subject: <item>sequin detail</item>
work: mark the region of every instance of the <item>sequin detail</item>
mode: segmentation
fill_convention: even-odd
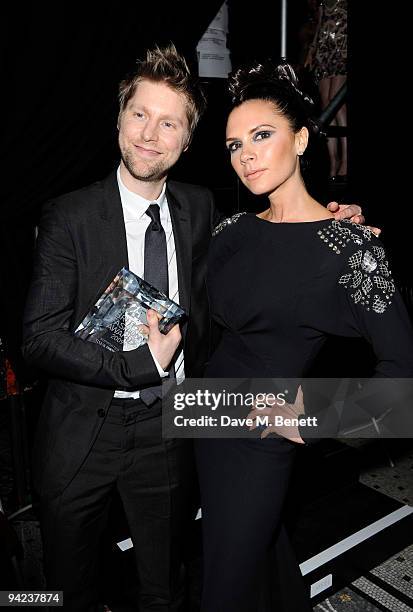
[[[318,236],[332,251],[338,255],[348,246],[355,245],[363,247],[350,255],[347,261],[347,270],[339,279],[339,284],[344,286],[348,289],[350,297],[355,304],[359,304],[367,310],[382,314],[389,306],[395,292],[395,285],[389,269],[384,248],[377,245],[370,245],[373,234],[369,229],[363,226],[356,226],[347,220],[339,221],[333,220],[330,225],[317,231]]]
[[[363,226],[357,226],[358,233],[354,232],[355,224],[347,220],[339,221],[333,220],[330,225],[318,230],[317,234],[322,241],[326,243],[329,248],[338,255],[351,243],[358,245],[363,245],[363,240],[371,241],[372,235],[371,231],[367,228]]]
[[[236,214],[231,217],[225,219],[215,227],[212,233],[212,236],[215,236],[228,226],[234,224],[238,221],[241,216],[246,214],[246,212],[245,211]]]
[[[391,276],[391,272],[388,268],[388,263],[385,259],[385,250],[381,247],[373,247],[371,250],[359,251],[351,256],[348,261],[348,266],[352,271],[340,276],[339,283],[348,288],[350,297],[355,304],[359,304],[364,307],[367,311],[371,310],[379,314],[383,314],[390,304],[395,291],[395,285]]]

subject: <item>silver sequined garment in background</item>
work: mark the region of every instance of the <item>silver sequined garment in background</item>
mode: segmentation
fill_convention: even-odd
[[[314,60],[313,68],[314,76],[318,82],[322,79],[340,75],[345,75],[347,72],[347,0],[324,0],[320,6],[321,14],[321,19],[316,44],[316,52]]]

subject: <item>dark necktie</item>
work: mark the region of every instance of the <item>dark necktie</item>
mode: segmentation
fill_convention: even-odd
[[[166,236],[160,220],[160,209],[158,204],[154,203],[147,208],[146,214],[150,217],[151,221],[145,233],[144,262],[144,279],[156,288],[167,295],[169,294],[168,277],[168,262],[167,255]],[[154,403],[157,399],[162,397],[162,385],[146,388],[140,391],[140,398],[145,404],[149,406]]]
[[[160,220],[160,210],[159,205],[155,203],[149,206],[146,213],[150,218],[151,222],[148,227],[145,234],[144,261],[144,279],[156,288],[167,295],[169,294],[168,277],[168,264],[167,253],[166,236]]]

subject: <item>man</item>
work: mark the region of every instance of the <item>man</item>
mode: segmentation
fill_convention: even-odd
[[[105,524],[111,494],[116,486],[123,503],[133,541],[140,583],[140,610],[169,610],[176,597],[184,525],[188,514],[193,464],[187,442],[161,440],[161,400],[142,402],[140,390],[158,385],[176,352],[174,367],[177,375],[201,376],[208,349],[205,332],[208,328],[207,298],[203,287],[208,242],[214,222],[213,196],[206,188],[166,181],[168,172],[188,146],[205,101],[194,86],[184,59],[172,47],[147,53],[133,77],[121,83],[119,123],[120,168],[103,181],[61,197],[46,207],[40,226],[36,263],[25,316],[23,351],[27,360],[49,372],[50,380],[39,423],[35,452],[35,484],[40,496],[45,570],[48,588],[64,590],[65,610],[94,611],[97,600],[95,577],[99,539]],[[128,352],[113,353],[73,336],[74,329],[123,265],[143,277],[145,272],[146,233],[159,233],[159,220],[166,245],[167,269],[169,296],[191,312],[182,329],[182,346],[178,325],[165,336],[158,331],[156,313],[149,312],[149,344]],[[158,221],[152,220],[146,212],[153,202],[158,209]]]
[[[49,589],[64,590],[64,609],[79,612],[97,609],[96,570],[99,539],[106,521],[111,494],[116,487],[122,499],[133,542],[139,579],[141,612],[177,609],[182,546],[189,516],[193,467],[190,448],[183,440],[161,440],[161,403],[152,392],[172,365],[177,376],[200,377],[208,354],[208,311],[204,283],[207,246],[216,221],[211,193],[205,188],[166,180],[169,170],[187,148],[205,102],[194,85],[185,61],[173,46],[148,52],[133,77],[121,83],[119,123],[120,167],[103,181],[56,199],[45,208],[40,227],[35,268],[25,316],[23,349],[26,360],[48,372],[50,379],[38,427],[34,469],[35,485],[40,497],[45,572]],[[74,336],[74,330],[123,265],[143,277],[160,271],[170,296],[190,312],[181,334],[176,326],[165,337],[158,331],[156,314],[149,312],[149,343],[135,350],[113,353]],[[352,207],[346,216],[360,212]]]

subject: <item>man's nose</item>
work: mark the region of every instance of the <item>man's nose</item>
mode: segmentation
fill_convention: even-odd
[[[148,121],[145,125],[142,131],[142,137],[145,142],[154,141],[152,140],[157,140],[158,133],[156,124],[154,122]]]

